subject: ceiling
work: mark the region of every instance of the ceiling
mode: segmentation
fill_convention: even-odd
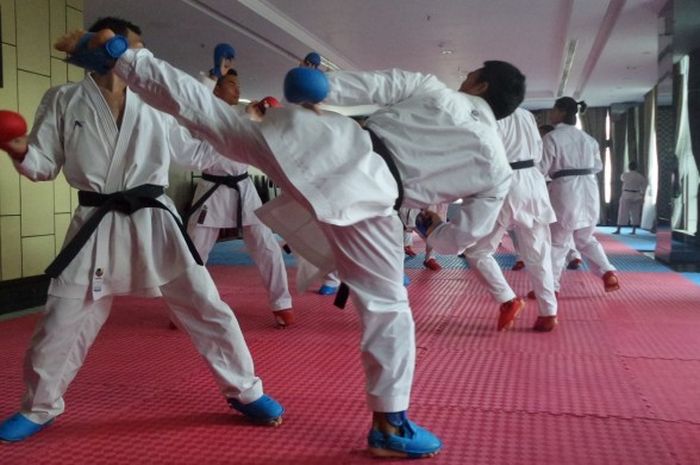
[[[90,0],[85,2],[86,27],[99,17],[112,15],[126,18],[142,27],[146,46],[158,56],[195,75],[210,68],[215,43],[228,42],[235,46],[243,97],[256,99],[268,95],[280,96],[282,77],[309,51],[316,50],[334,66],[344,69],[369,70],[397,67],[436,75],[449,86],[457,88],[467,73],[489,59],[506,60],[518,66],[528,78],[526,106],[533,109],[550,107],[560,91],[595,106],[641,100],[657,81],[657,14],[667,0]]]

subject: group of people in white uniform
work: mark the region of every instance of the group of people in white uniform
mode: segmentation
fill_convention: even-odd
[[[557,324],[557,298],[564,261],[572,241],[609,291],[619,288],[618,278],[593,234],[598,217],[598,190],[595,174],[602,168],[596,140],[574,127],[578,103],[569,97],[558,99],[551,114],[555,129],[541,139],[533,115],[519,107],[525,95],[525,76],[509,62],[489,61],[469,74],[458,90],[449,89],[434,76],[395,69],[377,72],[320,72],[316,53],[284,76],[285,105],[253,103],[237,107],[239,93],[233,47],[217,47],[214,67],[202,83],[143,49],[140,27],[119,18],[103,18],[89,29],[64,36],[55,46],[68,54],[69,61],[90,71],[81,82],[50,89],[41,102],[31,133],[27,137],[17,114],[0,111],[0,147],[9,154],[18,172],[34,181],[54,179],[61,169],[70,185],[79,190],[79,201],[62,251],[46,272],[52,277],[45,314],[39,323],[25,360],[26,391],[19,411],[0,424],[0,441],[20,441],[41,431],[64,411],[63,396],[110,311],[113,296],[125,294],[163,296],[177,325],[186,331],[210,368],[228,405],[252,421],[277,427],[286,410],[264,390],[233,312],[222,299],[204,265],[221,228],[238,227],[264,279],[276,324],[288,327],[294,320],[280,248],[268,225],[322,277],[334,272],[346,287],[362,324],[361,357],[366,379],[366,401],[372,413],[367,446],[374,455],[416,458],[433,456],[443,448],[439,437],[407,418],[415,363],[414,323],[404,282],[401,208],[418,210],[413,226],[437,254],[464,254],[500,305],[497,329],[508,330],[526,303],[514,294],[493,257],[505,230],[513,229],[540,308],[534,330],[551,331]],[[164,191],[170,161],[203,172],[184,225]],[[282,190],[282,195],[262,206],[247,175],[248,164],[263,170]],[[353,119],[321,109],[320,102],[336,105],[380,105],[361,128]],[[448,221],[429,208],[460,199],[460,208]]]

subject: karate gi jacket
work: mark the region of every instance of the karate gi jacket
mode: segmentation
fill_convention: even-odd
[[[542,159],[542,140],[539,134],[534,116],[527,110],[518,107],[513,114],[498,121],[498,131],[504,143],[507,158],[510,163],[528,160],[533,160],[535,167],[513,170],[513,176],[511,185],[498,221],[505,226],[515,223],[531,229],[534,223],[547,224],[555,222],[556,217],[551,204],[544,175],[538,169]]]
[[[120,76],[151,105],[173,115],[197,137],[209,141],[219,154],[236,161],[258,167],[283,189],[284,194],[257,211],[275,209],[270,216],[285,218],[290,226],[281,230],[268,220],[262,220],[283,236],[291,246],[324,272],[332,271],[332,258],[321,263],[314,258],[329,257],[330,249],[315,221],[338,226],[348,226],[371,218],[393,214],[393,205],[398,194],[397,186],[383,159],[373,152],[369,136],[354,120],[332,112],[317,113],[296,105],[269,109],[262,122],[251,121],[244,110],[229,105],[214,96],[203,86],[185,73],[156,58],[146,49],[128,50],[116,63],[115,73]]]
[[[494,115],[488,104],[481,98],[448,88],[434,76],[393,69],[379,72],[333,72],[327,74],[331,89],[325,102],[332,105],[362,105],[375,104],[382,107],[367,119],[366,126],[377,134],[384,142],[395,160],[404,188],[403,207],[420,208],[488,194],[497,186],[505,185],[498,195],[505,197],[512,172],[497,127]],[[487,218],[489,211],[479,212],[485,205],[465,201],[458,217],[454,218],[452,224],[437,228],[429,238],[431,245],[438,245],[437,250],[448,248],[455,253],[469,246],[490,232],[494,222],[474,221],[474,217]]]
[[[555,211],[558,223],[565,229],[574,230],[595,226],[599,218],[599,191],[596,173],[600,172],[603,167],[597,142],[594,138],[572,125],[561,123],[556,125],[555,129],[544,136],[543,141],[543,155],[542,170],[551,177],[558,171],[573,169],[590,169],[594,174],[559,177],[552,180],[549,186],[550,200]]]
[[[122,191],[144,184],[168,186],[168,172],[171,159],[187,168],[201,170],[213,165],[218,157],[209,144],[196,140],[171,117],[148,106],[134,93],[127,89],[122,123],[119,129],[110,108],[92,77],[88,75],[81,82],[59,86],[48,91],[41,101],[29,139],[28,153],[21,163],[15,162],[16,170],[33,181],[53,180],[62,171],[69,185],[75,189],[106,194]],[[51,280],[49,294],[61,297],[98,299],[111,294],[159,295],[158,287],[176,278],[196,262],[173,218],[168,212],[160,209],[144,208],[129,216],[114,211],[107,214],[80,252],[57,278]],[[96,207],[77,206],[68,229],[64,245],[73,237],[94,211]],[[164,195],[157,199],[177,215],[173,202]]]
[[[192,216],[198,225],[217,228],[230,228],[237,227],[238,193],[235,189],[221,184],[214,192]],[[242,211],[242,225],[247,226],[261,223],[253,211],[263,205],[251,179],[248,178],[238,182],[238,188],[240,192]],[[248,165],[236,162],[221,156],[213,165],[206,169],[204,173],[219,176],[235,176],[247,173]],[[193,204],[215,185],[215,183],[204,179],[199,179],[195,191],[192,202]],[[207,212],[202,221],[198,221],[199,212],[206,206]]]

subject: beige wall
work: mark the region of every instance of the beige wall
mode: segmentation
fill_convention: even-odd
[[[62,62],[63,54],[52,49],[53,42],[66,31],[83,27],[83,0],[0,0],[0,13],[2,17],[2,40],[3,86],[0,90],[0,108],[20,111],[31,125],[38,104],[45,91],[52,86],[82,80],[83,70]],[[61,247],[77,197],[75,191],[69,187],[62,175],[55,181],[35,183],[19,176],[3,152],[0,156],[0,281],[41,274]]]

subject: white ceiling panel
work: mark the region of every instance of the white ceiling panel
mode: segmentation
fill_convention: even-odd
[[[147,44],[157,55],[194,74],[211,67],[211,51],[217,42],[233,43],[238,53],[237,65],[241,78],[243,96],[250,98],[281,94],[281,83],[284,73],[312,48],[343,69],[381,69],[396,67],[435,74],[448,85],[457,87],[468,71],[479,67],[484,60],[497,59],[513,62],[528,76],[527,107],[550,107],[558,91],[569,43],[575,41],[576,46],[564,92],[568,95],[579,94],[593,106],[625,101],[640,101],[657,80],[656,14],[666,0],[257,0],[91,0],[85,3],[87,23],[107,14],[125,17],[142,26]]]

